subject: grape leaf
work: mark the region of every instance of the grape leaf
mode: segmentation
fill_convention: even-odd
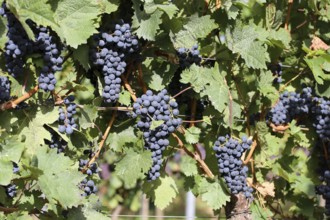
[[[172,201],[176,196],[178,193],[178,189],[175,182],[173,178],[171,177],[165,176],[167,177],[160,177],[158,181],[159,181],[159,185],[157,185],[154,191],[153,199],[154,199],[155,206],[161,209],[163,209],[167,207]]]
[[[58,119],[58,111],[54,111],[53,107],[47,107],[41,106],[43,107],[32,107],[26,112],[26,116],[23,118],[21,118],[20,125],[22,127],[21,134],[25,136],[25,144],[28,154],[34,154],[40,146],[44,144],[44,139],[50,139],[50,134],[47,130],[43,128],[43,125],[47,123],[51,124]]]
[[[190,157],[186,155],[185,155],[181,157],[181,161],[180,165],[181,171],[182,172],[187,176],[193,176],[198,174],[198,170],[197,168],[196,161]]]
[[[129,106],[131,103],[131,96],[130,92],[129,92],[126,90],[122,90],[120,94],[118,102],[124,105]]]
[[[145,39],[150,41],[154,41],[156,36],[157,31],[159,30],[159,26],[161,23],[161,16],[163,15],[163,11],[157,10],[155,12],[150,15],[150,18],[148,17],[144,19],[142,19],[134,18],[137,20],[135,20],[138,24],[139,28],[136,31],[137,36],[138,36]]]
[[[47,152],[47,147],[40,147],[36,153],[36,157],[32,160],[33,165],[39,169],[43,172],[38,179],[38,183],[41,190],[45,195],[48,201],[53,204],[60,203],[64,208],[69,208],[78,205],[82,198],[81,195],[82,191],[79,190],[78,185],[85,177],[82,173],[78,171],[78,166],[73,164],[70,158],[66,157],[62,154],[57,154],[57,149],[52,149]]]
[[[184,136],[185,134],[185,139],[188,143],[193,144],[193,143],[197,143],[199,139],[201,131],[198,127],[193,126],[193,127],[188,128],[185,133]]]
[[[202,96],[208,96],[208,97],[215,109],[221,113],[227,106],[230,101],[229,96],[229,89],[226,84],[224,77],[223,78],[224,73],[219,74],[219,68],[217,63],[213,68],[209,68],[201,67],[193,65],[188,69],[184,70],[181,75],[182,79],[180,81],[183,83],[190,83],[193,87],[194,90]]]
[[[0,143],[0,159],[4,159],[5,158],[8,160],[18,163],[19,159],[20,159],[24,149],[24,143],[22,143],[18,137],[19,136],[13,136],[8,138],[2,143]]]
[[[57,32],[57,34],[65,39],[67,44],[76,49],[80,44],[84,44],[91,35],[97,32],[96,27],[97,29],[98,25],[95,21],[100,13],[99,6],[96,1],[84,0],[64,0],[59,2],[57,8],[55,12],[55,18],[56,22],[60,25],[60,32]]]
[[[13,173],[13,163],[11,161],[7,160],[4,158],[0,158],[0,168],[1,172],[0,179],[0,185],[6,185],[10,184],[11,180],[12,179],[14,174]]]
[[[143,178],[150,168],[152,164],[151,156],[151,152],[149,151],[140,152],[136,152],[131,149],[129,149],[126,153],[126,154],[120,162],[116,164],[116,173],[120,178],[124,180],[124,182],[125,186],[130,188],[135,186],[136,182],[139,178]]]
[[[110,147],[113,151],[120,152],[124,146],[129,144],[130,143],[135,143],[139,140],[137,136],[135,135],[133,127],[128,127],[128,128],[119,132],[114,132],[110,133],[109,137],[107,138],[106,143],[110,145]]]
[[[50,26],[54,31],[59,32],[59,27],[54,20],[53,15],[54,17],[54,12],[52,11],[51,6],[52,5],[48,4],[48,0],[10,0],[12,1],[7,1],[7,4],[12,12],[14,13],[26,31],[30,39],[35,39],[34,34],[29,26],[26,22],[26,20],[30,19],[32,20],[39,25],[46,26]]]
[[[181,47],[190,48],[195,45],[198,38],[203,38],[207,36],[213,29],[217,28],[217,26],[213,19],[210,18],[210,15],[207,15],[200,17],[196,14],[189,17],[188,23],[184,25],[182,30],[181,30],[177,33],[171,35],[171,39],[173,43],[176,48]]]
[[[156,91],[159,91],[165,88],[170,82],[173,76],[175,71],[177,70],[177,66],[166,61],[162,59],[146,58],[146,59],[143,63],[142,67],[144,80],[150,88]]]
[[[226,31],[226,36],[228,48],[234,52],[232,53],[237,53],[245,60],[245,64],[249,67],[256,69],[267,69],[266,62],[270,61],[270,59],[266,49],[260,41],[256,41],[260,33],[257,32],[254,27],[249,25],[241,27],[240,25],[237,25],[232,32],[229,28]]]
[[[81,116],[79,119],[79,124],[81,128],[86,129],[90,127],[93,127],[95,121],[98,116],[98,110],[97,106],[93,105],[84,105],[84,107],[82,108],[80,108]]]
[[[158,9],[159,9],[163,11],[168,15],[170,19],[172,19],[174,15],[178,12],[179,9],[173,4],[157,4],[152,0],[148,0],[145,2],[144,9],[146,12],[146,13],[150,14],[154,12]]]
[[[215,182],[209,183],[206,179],[202,179],[202,180],[199,184],[199,192],[203,201],[204,201],[213,209],[220,209],[223,205],[224,207],[225,203],[230,201],[230,196],[226,193],[224,188],[223,188],[219,182]]]
[[[162,120],[152,120],[150,128],[150,130],[154,130],[160,126],[160,125],[164,124],[164,121]]]
[[[81,44],[83,45],[79,45],[78,48],[73,51],[73,58],[78,61],[87,72],[90,68],[89,61],[89,46],[86,44]]]

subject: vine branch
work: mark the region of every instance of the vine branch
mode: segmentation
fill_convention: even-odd
[[[37,86],[35,86],[35,87],[20,97],[13,101],[9,101],[0,105],[0,111],[2,111],[16,107],[16,105],[17,105],[22,102],[28,99],[32,96],[38,91],[39,87]]]
[[[101,151],[104,146],[106,140],[110,132],[110,130],[115,120],[117,112],[117,110],[115,110],[108,124],[107,128],[102,137],[102,139],[99,144],[99,147],[94,156],[91,158],[82,171],[84,173],[85,173],[90,165],[95,162],[95,161],[99,156]]]

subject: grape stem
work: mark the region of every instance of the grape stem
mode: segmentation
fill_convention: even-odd
[[[28,99],[32,96],[38,91],[39,87],[37,86],[35,86],[35,87],[20,97],[13,101],[9,101],[0,105],[0,111],[3,111],[9,109],[14,108],[20,103]]]
[[[142,67],[140,63],[138,66],[138,74],[139,72],[138,76],[138,80],[141,87],[142,87],[143,93],[146,93],[147,89],[147,87],[143,79],[143,76]]]
[[[289,23],[291,11],[293,3],[293,0],[288,0],[288,10],[287,14],[284,28],[287,30],[288,30]]]
[[[185,151],[187,155],[191,157],[197,161],[205,173],[208,177],[213,179],[214,178],[214,174],[212,172],[206,164],[201,158],[198,153],[193,153],[188,150],[184,145],[181,139],[174,133],[172,133],[172,136],[176,139],[179,146],[179,147]]]
[[[200,123],[205,121],[201,119],[202,120],[182,120],[183,123]]]
[[[125,88],[130,92],[131,96],[131,97],[133,100],[135,102],[137,98],[129,83],[128,82],[126,77],[122,76],[122,79],[124,83]]]
[[[98,150],[96,151],[94,156],[91,158],[82,171],[84,173],[85,173],[90,165],[94,163],[97,158],[98,158],[108,136],[111,128],[114,122],[116,117],[117,111],[115,110],[108,124],[106,131],[105,130],[103,137],[102,135],[102,140],[100,141]]]
[[[290,83],[296,79],[305,72],[304,71],[303,69],[302,71],[290,80],[282,87],[280,88],[279,92],[281,93]]]
[[[6,213],[4,214],[9,213],[15,212],[19,210],[19,208],[9,208],[0,206],[0,211]]]
[[[271,126],[273,131],[276,132],[282,133],[289,128],[289,125],[282,125],[276,126],[275,124],[271,123],[270,122],[270,126]]]
[[[183,93],[188,90],[194,87],[190,86],[186,88],[181,91],[173,96],[172,98],[174,98],[175,100],[175,98]]]
[[[123,106],[125,107],[98,107],[98,111],[105,111],[109,110],[124,111],[131,111],[134,109],[131,107],[127,107]]]
[[[252,144],[251,148],[248,155],[244,161],[243,164],[247,164],[251,159],[253,155],[255,149],[257,145],[257,141],[255,139]]]

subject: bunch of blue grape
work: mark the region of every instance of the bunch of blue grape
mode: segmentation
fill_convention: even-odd
[[[221,176],[225,178],[226,183],[232,194],[238,194],[242,192],[246,198],[252,198],[253,189],[247,185],[246,179],[247,177],[248,167],[243,165],[243,163],[240,158],[245,151],[251,147],[252,141],[246,137],[242,137],[241,141],[239,141],[227,135],[228,136],[220,136],[215,143],[213,148],[216,153],[216,156],[218,160],[218,165]]]
[[[8,197],[12,198],[16,196],[17,192],[17,186],[15,184],[11,184],[7,186],[6,187],[6,193]]]
[[[319,137],[321,139],[325,141],[330,139],[330,100],[323,98],[314,97],[314,100],[313,98],[314,103],[312,109],[312,114],[314,117],[314,121],[313,126],[314,126]]]
[[[316,194],[322,195],[322,196],[325,201],[326,215],[330,215],[330,170],[326,170],[321,178],[321,181],[325,182],[325,185],[320,185],[315,187]]]
[[[273,83],[276,84],[276,83],[279,84],[283,82],[282,75],[283,71],[282,73],[282,63],[278,63],[276,64],[271,64],[269,67],[270,70],[273,74],[274,78]]]
[[[182,70],[183,70],[190,67],[193,64],[200,65],[202,58],[198,49],[198,45],[194,45],[190,50],[186,48],[180,48],[177,50],[177,54],[179,58],[179,64]]]
[[[312,89],[309,87],[307,87],[303,89],[301,93],[291,92],[285,92],[280,95],[280,98],[277,104],[271,109],[270,114],[271,121],[276,125],[286,124],[290,122],[294,118],[303,114],[309,114],[311,110],[313,97],[312,96]]]
[[[20,169],[19,168],[18,164],[14,162],[13,163],[13,173],[15,173],[15,174],[19,172]]]
[[[71,95],[64,99],[64,103],[66,107],[63,109],[61,106],[59,109],[59,120],[58,118],[59,124],[58,131],[61,133],[65,133],[69,135],[73,133],[73,129],[77,129],[78,126],[74,117],[73,117],[76,113],[76,105],[74,102],[75,97]]]
[[[90,165],[86,171],[86,174],[90,176],[90,175],[95,174],[97,174],[99,170],[96,163],[95,162],[91,164]],[[83,170],[85,168],[89,161],[88,159],[84,160],[86,159],[80,159],[79,162],[79,171]]]
[[[60,137],[60,136],[55,133],[51,133],[51,140],[46,140],[46,144],[50,147],[49,148],[53,149],[57,149],[57,153],[61,153],[64,152],[67,146],[67,142]]]
[[[19,21],[12,12],[11,13],[7,7],[4,1],[0,9],[0,15],[7,19],[8,23],[7,24],[8,30],[7,34],[8,40],[5,45],[5,54],[4,52],[5,60],[5,65],[7,70],[13,77],[17,77],[23,70],[26,55],[32,52],[32,41],[28,37],[23,27]]]
[[[128,24],[121,24],[123,25],[116,24],[114,32],[110,34],[106,32],[101,32],[93,38],[97,41],[96,47],[92,51],[91,58],[95,66],[98,66],[104,77],[105,86],[104,86],[102,95],[106,103],[113,103],[117,101],[119,97],[121,86],[121,76],[125,71],[127,65],[126,62],[130,55],[131,55],[138,50],[138,41],[136,36],[132,35],[130,25]]]
[[[6,186],[6,193],[8,197],[12,198],[16,196],[17,192],[17,186],[14,184],[10,184]],[[17,173],[19,172],[19,168],[17,164],[14,161],[13,164],[13,173]]]
[[[1,76],[0,77],[0,103],[2,103],[8,101],[10,97],[10,89],[11,87],[10,82],[8,78],[9,77]]]
[[[56,80],[54,74],[58,71],[62,70],[63,59],[60,54],[61,52],[61,48],[60,44],[56,43],[57,41],[54,34],[53,37],[49,28],[43,27],[34,27],[36,34],[36,42],[34,45],[34,51],[43,54],[44,65],[42,68],[40,75],[38,79],[39,87],[45,91],[53,91],[55,88]]]
[[[169,135],[175,131],[176,129],[183,121],[179,118],[174,118],[179,115],[178,105],[176,101],[171,99],[166,90],[165,89],[157,94],[153,94],[153,92],[149,90],[143,95],[139,98],[136,101],[133,105],[133,116],[140,116],[136,126],[143,132],[144,142],[144,147],[152,152],[152,156],[153,164],[147,175],[148,180],[153,180],[157,179],[160,175],[160,170],[162,162],[162,154],[163,152],[169,144]],[[151,130],[151,125],[155,121],[162,121],[164,122],[157,127]]]
[[[98,189],[93,180],[89,180],[85,179],[79,184],[79,186],[83,191],[84,189],[84,194],[83,192],[82,196],[86,196],[90,195],[94,193],[95,194],[98,190]]]

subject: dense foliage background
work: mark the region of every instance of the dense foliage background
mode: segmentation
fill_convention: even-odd
[[[59,46],[62,59],[53,61],[63,65],[62,69],[54,73],[57,82],[54,89],[42,90],[40,78],[46,61],[43,50],[35,50],[22,58],[24,66],[16,75],[10,72],[6,55],[11,24],[4,15],[0,20],[1,75],[10,80],[10,97],[0,98],[0,219],[106,219],[120,205],[133,212],[139,211],[141,194],[146,194],[158,208],[163,209],[170,205],[181,189],[191,191],[209,206],[216,215],[224,216],[226,206],[227,217],[235,219],[241,209],[253,219],[267,219],[271,217],[283,219],[321,219],[325,214],[324,201],[315,193],[315,186],[330,184],[323,176],[328,165],[329,136],[322,137],[316,132],[318,120],[311,112],[292,117],[284,123],[272,123],[270,111],[279,101],[280,94],[286,91],[300,93],[308,86],[312,89],[312,96],[328,100],[330,96],[330,56],[329,52],[330,34],[330,4],[328,0],[308,0],[304,1],[282,0],[172,0],[122,0],[6,0],[4,4],[22,26],[29,40],[36,42],[36,28],[45,27]],[[143,132],[136,127],[138,119],[132,118],[133,102],[145,93],[148,88],[156,94],[164,88],[177,101],[182,123],[169,138],[169,144],[164,151],[159,178],[151,181],[145,175],[152,166],[151,151],[144,148]],[[120,93],[118,101],[110,103],[105,102],[102,96],[106,82],[101,69],[93,62],[92,53],[99,50],[101,45],[96,43],[100,32],[115,36],[114,24],[129,23],[138,42],[138,46],[131,55],[123,54],[126,63],[119,83]],[[219,171],[217,159],[213,147],[218,137],[229,134],[234,140],[246,136],[253,142],[251,147],[241,158],[249,169],[247,181],[249,186],[254,189],[253,199],[231,193]],[[63,121],[59,120],[59,109],[68,109],[70,101],[65,101],[71,95],[75,97],[76,115],[72,134],[60,133],[58,127]],[[190,49],[195,45],[200,52],[201,60],[193,61],[184,66],[181,62],[179,47]],[[86,178],[93,181],[98,188],[90,195],[84,194],[86,183],[82,182]],[[247,206],[237,207],[235,196]],[[156,121],[152,125],[154,129],[164,121]]]

